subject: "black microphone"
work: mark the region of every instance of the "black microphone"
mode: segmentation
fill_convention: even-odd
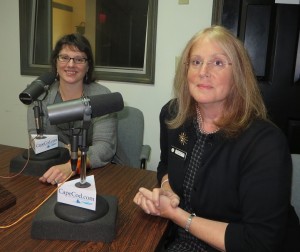
[[[56,75],[52,72],[47,72],[39,77],[35,80],[21,93],[20,92],[19,98],[21,102],[27,105],[29,105],[34,101],[42,94],[47,90],[48,90],[49,86],[55,81]]]
[[[117,92],[114,93],[104,94],[81,98],[63,102],[47,106],[50,124],[54,125],[64,123],[76,121],[83,120],[84,116],[91,115],[92,118],[102,116],[111,113],[120,111],[124,108],[124,104],[123,99],[121,94]]]

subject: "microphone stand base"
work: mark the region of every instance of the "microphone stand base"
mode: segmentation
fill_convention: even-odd
[[[22,174],[26,175],[35,176],[41,176],[51,167],[55,165],[66,163],[70,160],[70,155],[68,149],[61,147],[57,147],[57,148],[49,150],[45,152],[39,154],[35,154],[33,150],[30,148],[29,160],[27,165]],[[22,154],[15,157],[10,161],[10,172],[17,173],[21,171],[25,165],[28,159],[28,150],[25,150]]]
[[[74,223],[83,223],[88,222],[99,219],[106,215],[109,209],[109,206],[106,200],[102,197],[98,195],[96,195],[96,209],[95,211],[79,207],[74,206],[59,202],[56,203],[54,209],[55,215],[61,219]]]
[[[33,220],[31,231],[31,238],[35,239],[52,240],[66,240],[89,241],[109,243],[115,239],[116,235],[116,223],[118,207],[118,199],[114,196],[101,196],[97,195],[96,209],[101,208],[100,213],[99,217],[97,213],[89,213],[94,211],[86,209],[78,209],[78,207],[72,206],[62,206],[65,208],[58,211],[61,213],[57,213],[57,209],[60,204],[65,205],[65,204],[57,202],[57,196],[55,193],[49,200],[42,205]],[[68,221],[61,218],[65,218],[68,213],[65,212],[65,217],[59,216],[66,208],[68,208],[69,215],[71,215],[73,211],[77,212],[73,216],[67,216]],[[77,216],[82,210],[88,217],[85,216],[83,221],[81,220],[81,216]],[[107,210],[102,208],[105,203],[107,204]],[[98,200],[100,205],[98,207]]]

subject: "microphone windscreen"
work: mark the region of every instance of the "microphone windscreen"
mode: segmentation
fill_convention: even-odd
[[[92,117],[96,117],[112,113],[117,112],[123,109],[124,108],[124,104],[123,99],[121,94],[117,92],[113,93],[99,95],[89,97],[92,111]]]
[[[45,86],[48,86],[52,84],[55,80],[56,76],[53,72],[49,72],[45,73],[32,82],[23,92],[19,94],[19,98],[21,102],[27,105],[29,105],[34,101],[42,94],[45,92]]]
[[[114,93],[104,94],[87,97],[86,100],[82,98],[67,101],[50,105],[47,106],[50,124],[54,125],[64,123],[76,121],[84,119],[84,115],[91,115],[92,118],[101,116],[122,110],[124,106],[123,99],[120,93]]]
[[[85,113],[85,111],[89,111],[90,110],[88,106],[84,103],[84,100],[80,98],[81,99],[76,99],[63,102],[57,103],[50,105],[47,106],[47,109],[49,117],[50,124],[53,125],[64,123],[77,121],[82,120]]]

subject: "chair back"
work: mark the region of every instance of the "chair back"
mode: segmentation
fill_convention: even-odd
[[[123,110],[117,113],[118,115],[118,135],[117,148],[116,155],[114,161],[117,163],[133,167],[140,168],[141,160],[140,161],[141,152],[143,147],[144,125],[144,118],[143,114],[139,109],[132,107],[128,106],[124,106]]]
[[[291,203],[294,207],[297,214],[300,220],[300,154],[292,154],[293,169],[292,182],[291,202]]]

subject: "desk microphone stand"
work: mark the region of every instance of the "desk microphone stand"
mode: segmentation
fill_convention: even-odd
[[[56,147],[58,148],[48,150],[44,152],[37,154],[36,155],[32,148],[26,150],[20,155],[13,158],[10,163],[10,172],[17,173],[23,169],[28,159],[28,164],[24,170],[23,174],[27,175],[36,176],[41,176],[51,167],[55,165],[62,164],[68,162],[70,158],[69,152],[66,148],[60,147]],[[42,118],[44,114],[42,110],[41,100],[35,100],[33,109],[34,111],[34,116],[37,136],[34,138],[39,139],[44,139],[47,137],[42,134],[44,133],[43,122]],[[30,144],[32,140],[29,135]]]
[[[44,204],[34,219],[31,232],[32,238],[40,239],[63,240],[99,241],[106,242],[110,242],[115,238],[116,232],[115,228],[116,222],[116,217],[118,205],[116,196],[103,196],[96,195],[96,209],[95,211],[70,205],[59,202],[54,198],[50,198],[46,205]],[[87,142],[88,130],[90,123],[91,115],[87,113],[84,116],[81,133],[78,138],[72,134],[71,144],[76,146],[71,146],[71,150],[76,150],[77,146],[79,146],[81,153],[81,161],[80,182],[76,183],[75,186],[84,189],[92,185],[86,181],[86,175],[87,155],[88,147]],[[78,143],[74,142],[73,139],[77,139]]]
[[[70,222],[78,222],[79,216],[81,221],[79,222],[86,222],[94,220],[100,218],[106,214],[109,208],[108,204],[105,199],[98,195],[97,194],[96,201],[96,211],[94,211],[74,206],[58,202],[55,207],[55,212],[56,216]],[[87,188],[92,185],[86,181],[87,154],[88,148],[87,142],[88,130],[90,124],[91,116],[89,115],[84,115],[81,133],[77,139],[79,143],[74,143],[74,141],[71,141],[71,144],[75,144],[75,146],[79,146],[81,153],[81,162],[80,177],[80,181],[75,184],[76,187],[81,188]],[[76,148],[72,148],[73,146],[70,148],[77,151]],[[74,214],[74,210],[76,210],[76,214]],[[74,138],[74,131],[72,136]]]

